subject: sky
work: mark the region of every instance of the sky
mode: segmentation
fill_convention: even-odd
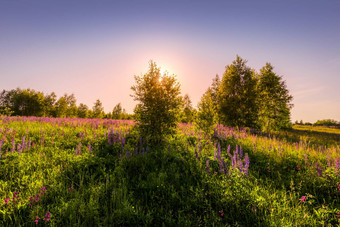
[[[244,1],[184,0],[159,1],[151,0],[124,0],[120,1],[96,0],[0,0],[0,90],[10,90],[19,87],[23,89],[30,88],[47,94],[53,92],[59,97],[66,93],[75,95],[78,103],[84,103],[91,108],[96,100],[100,99],[106,112],[110,112],[116,104],[120,103],[131,114],[136,103],[131,96],[134,83],[134,75],[141,75],[147,72],[151,59],[162,69],[176,75],[181,85],[182,94],[189,94],[194,106],[198,103],[202,95],[211,84],[216,74],[221,77],[225,70],[225,66],[230,65],[237,55],[248,61],[247,65],[257,71],[269,61],[274,67],[274,71],[285,80],[290,93],[294,98],[291,119],[312,123],[320,119],[334,119],[340,121],[340,1],[336,0],[293,0]]]

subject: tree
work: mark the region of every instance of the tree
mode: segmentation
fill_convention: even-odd
[[[64,96],[60,97],[56,103],[55,104],[55,113],[54,117],[67,117],[67,110],[68,106],[67,102],[65,98],[66,94]]]
[[[64,97],[66,101],[67,105],[66,116],[69,117],[75,117],[77,116],[77,112],[76,99],[74,94],[69,95],[65,94]]]
[[[273,71],[273,67],[270,63],[266,63],[266,64],[260,71],[258,78],[258,90],[259,114],[258,121],[260,126],[262,130],[266,131],[279,130],[284,128],[288,128],[291,126],[290,119],[290,110],[292,106],[291,102],[293,97],[290,95],[285,83],[280,76],[276,75]]]
[[[98,99],[97,99],[92,109],[92,118],[101,118],[99,119],[103,118],[104,114],[104,109],[100,100]]]
[[[156,143],[164,141],[165,137],[173,135],[176,131],[177,123],[179,116],[182,99],[180,95],[180,85],[177,81],[174,75],[169,75],[168,73],[161,75],[160,70],[155,63],[151,61],[148,73],[141,76],[135,76],[135,80],[136,84],[130,88],[134,93],[132,96],[134,100],[139,102],[139,103],[134,110],[137,123],[137,127],[141,135],[152,143]]]
[[[226,66],[226,69],[221,82],[219,86],[218,95],[218,110],[222,123],[232,126],[244,127],[246,126],[255,128],[256,126],[258,113],[257,100],[256,84],[257,84],[254,71],[246,65],[247,61],[242,59],[241,57],[237,56],[235,61],[230,65]]]
[[[118,103],[113,109],[112,114],[112,118],[115,119],[120,119],[122,118],[121,114],[122,116],[122,108],[121,103]]]
[[[181,121],[186,123],[193,122],[194,118],[194,108],[192,107],[192,103],[188,94],[185,94],[183,100],[183,108],[181,116]]]
[[[78,107],[78,114],[77,114],[79,118],[87,118],[89,115],[89,110],[88,106],[82,103],[80,103]]]
[[[14,115],[27,116],[43,116],[44,114],[44,107],[45,97],[43,93],[41,92],[36,92],[35,90],[31,89],[25,89],[23,90],[19,88],[15,89],[17,90],[11,90],[8,94],[8,101],[10,108],[14,113]]]
[[[213,101],[212,93],[211,88],[207,88],[209,89],[203,94],[200,101],[198,104],[198,110],[197,115],[196,122],[195,122],[198,128],[205,132],[209,136],[213,135],[215,124],[216,126],[217,120],[217,114],[214,102]]]
[[[45,96],[44,111],[44,116],[54,116],[55,114],[55,105],[57,98],[56,94],[53,92],[50,94]]]

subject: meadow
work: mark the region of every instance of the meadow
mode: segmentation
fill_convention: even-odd
[[[340,224],[340,129],[320,128],[316,131],[294,127],[293,130],[268,134],[248,129],[239,129],[218,125],[212,138],[207,137],[192,124],[179,124],[177,135],[164,144],[149,145],[137,133],[132,120],[19,117],[10,117],[0,116],[0,226],[7,226],[195,226],[332,226]]]

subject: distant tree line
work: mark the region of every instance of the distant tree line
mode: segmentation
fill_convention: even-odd
[[[340,127],[340,121],[337,121],[333,119],[326,119],[322,120],[318,120],[314,123],[306,122],[304,123],[301,119],[299,123],[299,121],[295,121],[295,124],[298,125],[302,125],[319,126],[333,126]]]
[[[125,108],[124,110],[119,102],[114,108],[112,112],[105,113],[101,102],[98,98],[91,109],[86,104],[80,103],[77,107],[76,102],[76,98],[74,94],[69,95],[65,94],[57,99],[56,93],[45,94],[42,92],[31,89],[24,89],[16,88],[18,89],[4,90],[0,93],[0,115],[17,116],[57,117],[84,118],[100,118],[123,119],[132,119],[133,115],[126,113]]]

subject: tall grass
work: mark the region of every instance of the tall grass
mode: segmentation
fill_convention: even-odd
[[[0,226],[34,226],[38,225],[95,226],[115,225],[124,226],[138,225],[153,226],[287,226],[338,225],[340,212],[339,139],[328,133],[318,135],[308,132],[292,131],[283,133],[279,132],[268,135],[247,130],[238,130],[220,125],[215,128],[214,138],[208,138],[189,124],[180,124],[177,136],[162,145],[148,145],[135,131],[133,121],[116,120],[62,119],[14,117],[0,117]]]

